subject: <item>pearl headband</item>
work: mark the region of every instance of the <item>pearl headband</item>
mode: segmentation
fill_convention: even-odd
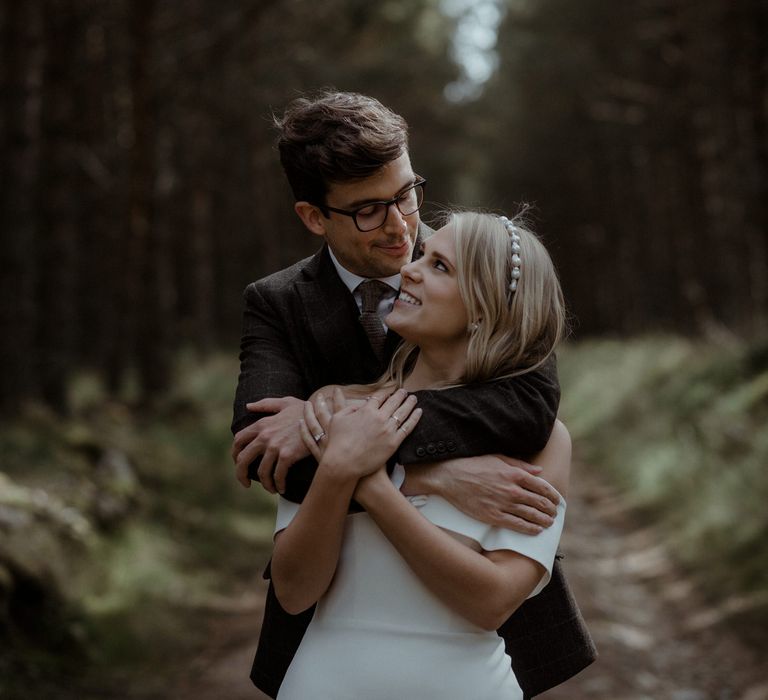
[[[500,219],[509,235],[511,240],[511,248],[512,254],[511,261],[512,265],[511,276],[511,280],[509,286],[509,290],[513,293],[517,290],[518,281],[521,276],[521,261],[520,254],[521,250],[520,241],[521,241],[516,225],[505,216],[501,216]]]

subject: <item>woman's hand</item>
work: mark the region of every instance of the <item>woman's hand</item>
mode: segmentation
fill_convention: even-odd
[[[348,407],[359,408],[367,402],[363,400],[350,400],[346,399],[340,388],[335,386],[331,386],[322,388],[330,391],[329,395],[320,390],[314,393],[305,404],[303,412],[303,419],[299,421],[300,435],[306,447],[319,463],[322,459],[326,447],[328,443],[327,430],[334,414]]]
[[[388,389],[375,392],[363,405],[347,405],[341,391],[335,389],[332,408],[322,395],[318,400],[316,408],[307,403],[301,429],[303,440],[323,469],[331,471],[340,477],[359,479],[384,465],[417,423],[421,416],[421,409],[416,408],[416,397],[401,389],[391,393]]]

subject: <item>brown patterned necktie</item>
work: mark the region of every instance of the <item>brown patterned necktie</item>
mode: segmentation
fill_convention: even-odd
[[[361,283],[358,288],[361,292],[362,302],[362,312],[359,319],[369,339],[371,345],[378,359],[382,359],[386,337],[386,332],[382,321],[378,314],[378,308],[382,299],[391,289],[386,283],[373,279]]]

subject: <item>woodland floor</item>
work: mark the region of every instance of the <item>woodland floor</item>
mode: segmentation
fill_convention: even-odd
[[[722,601],[716,608],[705,604],[670,558],[654,529],[640,524],[619,495],[602,484],[588,469],[577,470],[569,499],[568,519],[563,544],[565,570],[600,652],[597,662],[567,683],[539,697],[548,700],[608,699],[612,700],[768,700],[768,677],[765,643],[746,644],[733,627],[733,616],[727,612],[738,609],[738,601]],[[180,672],[167,697],[201,700],[261,700],[266,697],[251,685],[248,674],[258,635],[263,593],[263,588],[232,600],[211,616],[208,643],[188,667]]]

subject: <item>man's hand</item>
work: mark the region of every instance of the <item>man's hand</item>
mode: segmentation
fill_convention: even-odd
[[[536,534],[553,523],[559,496],[549,483],[536,475],[541,472],[541,468],[516,459],[498,455],[489,455],[479,457],[455,459],[433,464],[408,466],[406,470],[406,480],[401,490],[408,496],[429,493],[442,496],[454,506],[477,520],[525,534]]]
[[[291,397],[265,399],[245,405],[249,411],[257,413],[274,413],[274,415],[265,417],[242,429],[235,435],[231,452],[232,458],[236,465],[236,478],[246,488],[250,487],[250,480],[248,476],[248,465],[261,455],[263,456],[257,473],[262,485],[269,493],[284,492],[286,476],[289,468],[295,463],[310,454],[304,444],[299,429],[299,422],[303,415],[305,401]]]

